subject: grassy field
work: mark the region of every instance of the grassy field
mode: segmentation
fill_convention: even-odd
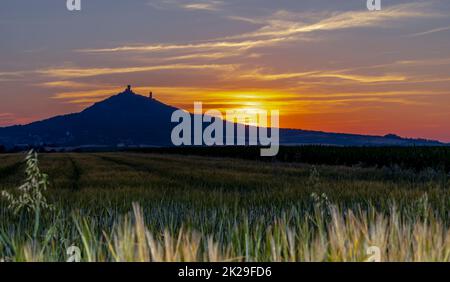
[[[450,261],[450,185],[448,171],[432,168],[414,170],[397,166],[383,167],[310,165],[291,162],[269,162],[211,157],[134,153],[39,154],[40,169],[49,175],[49,189],[45,192],[48,202],[54,204],[54,210],[42,211],[37,236],[33,236],[34,216],[29,212],[12,213],[4,199],[0,201],[0,258],[16,261],[63,261],[67,259],[66,248],[72,245],[80,246],[82,261],[365,261],[368,256],[366,252],[369,246],[379,246],[383,261]],[[14,191],[24,180],[24,154],[0,155],[0,190]]]

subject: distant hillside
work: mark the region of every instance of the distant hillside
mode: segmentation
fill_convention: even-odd
[[[79,113],[59,116],[22,126],[13,126],[0,129],[0,142],[8,146],[20,144],[63,146],[103,145],[134,144],[145,144],[157,146],[167,146],[171,145],[170,134],[172,127],[170,120],[172,113],[176,108],[164,104],[154,99],[150,99],[127,90],[126,91],[95,104]]]
[[[347,146],[414,146],[412,145],[421,146],[441,146],[446,144],[435,140],[403,138],[393,134],[389,134],[384,136],[377,136],[353,134],[337,133],[330,133],[318,131],[312,131],[293,129],[283,129],[280,134],[280,143],[284,145],[324,145]]]
[[[102,146],[114,147],[143,146],[168,147],[172,146],[170,137],[172,129],[175,125],[171,121],[171,115],[177,108],[162,103],[157,100],[138,95],[128,89],[123,92],[97,103],[78,113],[59,116],[25,125],[20,125],[0,128],[0,143],[9,148],[17,146],[51,146],[55,147]],[[385,136],[371,136],[351,134],[331,133],[291,129],[280,129],[280,141],[282,145],[294,145],[313,144],[347,146],[409,146],[413,145],[424,146],[439,146],[444,144],[437,141],[418,139],[405,139],[392,134]]]

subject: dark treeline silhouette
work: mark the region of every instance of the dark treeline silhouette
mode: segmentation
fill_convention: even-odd
[[[318,165],[322,164],[329,165],[361,166],[366,167],[398,167],[418,170],[422,170],[428,168],[450,172],[450,147],[363,147],[310,146],[282,146],[277,156],[269,158],[260,156],[260,147],[225,147],[188,147],[133,149],[127,151],[154,153],[207,156],[212,157],[220,157],[237,158],[253,160],[291,162],[305,163]]]

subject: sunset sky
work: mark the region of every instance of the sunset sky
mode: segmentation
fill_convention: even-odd
[[[89,0],[82,0],[82,12],[67,12],[65,0],[2,0],[0,7],[0,126],[25,123],[61,114],[77,112],[94,103],[119,92],[128,84],[132,84],[136,92],[146,95],[151,90],[157,100],[189,110],[195,101],[204,102],[204,108],[227,109],[280,109],[282,127],[379,135],[394,133],[408,137],[422,137],[450,142],[450,1],[382,0],[382,11],[367,11],[366,0]]]

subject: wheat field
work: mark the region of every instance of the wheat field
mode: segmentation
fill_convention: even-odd
[[[48,175],[48,185],[43,195],[51,207],[36,211],[24,209],[15,212],[6,198],[0,199],[0,259],[7,261],[65,261],[69,258],[66,251],[71,245],[80,248],[81,261],[246,261],[250,262],[287,261],[365,261],[370,258],[369,247],[378,247],[381,261],[450,261],[449,207],[450,201],[448,173],[430,168],[417,171],[395,167],[330,166],[295,163],[271,162],[192,156],[133,153],[67,153],[67,154],[39,154],[39,169]],[[25,180],[25,154],[0,154],[0,188],[14,196],[19,193],[17,189]]]

